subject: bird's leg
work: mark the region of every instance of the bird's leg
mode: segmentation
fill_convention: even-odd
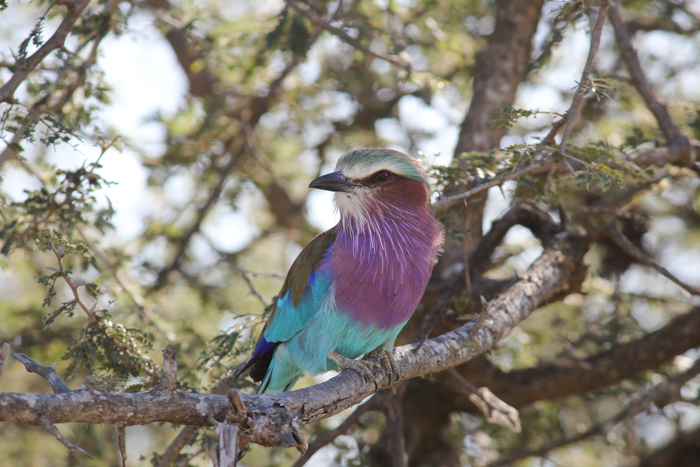
[[[329,353],[327,358],[334,362],[338,367],[339,371],[342,372],[349,369],[355,371],[367,381],[372,381],[374,378],[372,370],[373,363],[368,361],[360,360],[354,360],[346,357],[334,351]]]
[[[384,348],[379,347],[365,355],[364,359],[374,359],[379,360],[384,368],[388,374],[390,383],[394,381],[398,381],[400,377],[400,372],[397,364],[393,357],[392,353]]]

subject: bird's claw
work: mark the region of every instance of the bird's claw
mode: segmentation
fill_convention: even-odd
[[[374,380],[373,372],[372,370],[373,362],[362,360],[354,360],[346,357],[334,351],[333,351],[326,357],[335,363],[341,373],[346,370],[352,370],[359,374],[366,382]]]
[[[400,379],[400,373],[398,367],[391,353],[384,349],[378,348],[367,354],[362,360],[356,360],[350,359],[334,351],[329,354],[328,358],[336,364],[340,372],[347,370],[352,370],[362,376],[365,382],[373,381],[377,385],[374,376],[373,368],[377,365],[381,365],[387,373],[390,384]]]
[[[391,383],[400,379],[400,372],[391,352],[382,348],[377,348],[365,356],[363,360],[372,359],[379,361],[384,368],[388,375],[388,378]]]

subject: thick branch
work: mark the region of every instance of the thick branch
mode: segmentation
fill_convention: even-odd
[[[569,288],[569,281],[576,270],[582,267],[582,259],[589,245],[589,238],[566,233],[554,240],[531,266],[525,276],[490,304],[489,318],[472,338],[468,339],[474,324],[469,323],[453,331],[429,340],[416,352],[417,343],[395,349],[393,355],[399,368],[401,380],[441,371],[468,361],[490,350],[518,324],[537,308]],[[39,417],[43,415],[53,423],[67,422],[113,424],[125,426],[158,422],[204,426],[211,426],[211,419],[226,420],[229,401],[223,396],[160,390],[137,394],[111,393],[92,390],[79,390],[55,395],[0,393],[0,420],[31,425],[40,424]],[[296,425],[322,420],[355,405],[378,390],[388,387],[391,383],[389,376],[381,365],[375,365],[374,381],[366,381],[357,373],[349,371],[321,384],[289,393],[241,396],[243,403],[252,416],[247,418],[244,435],[253,442],[267,446],[296,446],[299,441],[295,437]]]
[[[220,94],[220,87],[208,66],[205,65],[201,54],[191,42],[191,37],[186,33],[187,26],[173,18],[163,14],[173,8],[169,0],[145,0],[136,4],[144,6],[152,11],[159,21],[170,26],[164,36],[171,46],[183,71],[188,79],[190,94],[196,97],[211,98],[208,104],[214,107],[224,103],[223,99],[213,99]]]
[[[544,0],[503,0],[496,3],[494,32],[488,37],[488,46],[479,53],[477,70],[473,80],[473,90],[469,109],[462,123],[454,153],[455,158],[467,152],[480,152],[499,147],[501,139],[505,133],[503,128],[492,129],[490,123],[498,109],[513,106],[518,85],[525,79],[532,50],[533,41],[542,12]],[[444,222],[448,230],[459,228],[469,232],[469,242],[456,242],[447,238],[442,258],[436,269],[437,274],[457,263],[465,262],[482,237],[483,214],[487,197],[486,189],[506,182],[505,178],[474,187],[482,181],[479,177],[475,177],[474,182],[464,186],[456,186],[446,192],[448,196],[459,195],[450,201],[446,198],[438,202],[441,206],[437,208],[438,215],[444,215]],[[458,210],[455,202],[455,209],[447,214],[446,210],[454,201],[472,197],[470,205]],[[509,179],[532,172],[526,171],[513,174]],[[467,189],[466,195],[457,194]]]

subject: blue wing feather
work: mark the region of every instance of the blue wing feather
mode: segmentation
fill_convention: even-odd
[[[301,331],[309,320],[318,311],[318,305],[328,292],[330,280],[317,272],[335,238],[335,230],[331,229],[318,235],[304,248],[295,261],[289,271],[286,279],[272,312],[269,316],[251,359],[239,374],[251,367],[250,374],[253,381],[260,381],[267,375],[275,350],[281,342],[285,342]]]
[[[270,322],[269,327],[263,332],[263,338],[268,342],[286,342],[296,334],[301,331],[311,317],[318,311],[320,301],[323,300],[329,289],[329,283],[328,279],[313,271],[298,306],[294,306],[294,302],[291,291],[277,301],[277,309],[274,319]]]

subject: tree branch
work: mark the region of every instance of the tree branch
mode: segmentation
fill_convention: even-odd
[[[38,416],[39,423],[60,442],[67,448],[72,451],[81,453],[91,458],[92,459],[96,458],[82,448],[76,445],[63,436],[58,430],[54,423],[51,422],[47,417],[42,414]]]
[[[400,371],[400,381],[440,371],[461,364],[489,351],[517,325],[536,309],[569,288],[569,281],[576,270],[582,267],[582,260],[590,242],[589,238],[569,233],[553,239],[521,280],[492,302],[488,320],[470,341],[469,336],[474,324],[468,323],[458,329],[429,340],[416,352],[417,343],[395,348],[393,356]],[[130,425],[160,422],[211,427],[211,420],[224,421],[229,411],[229,401],[224,396],[182,392],[159,388],[146,393],[126,394],[83,389],[51,395],[0,393],[0,421],[32,425],[40,424],[39,416],[43,415],[53,423],[67,422]],[[349,370],[322,384],[286,393],[242,396],[242,402],[251,415],[243,424],[242,436],[255,443],[267,446],[298,446],[300,441],[297,436],[298,424],[304,424],[324,419],[358,403],[368,396],[392,383],[383,366],[377,364],[374,369],[374,381],[366,381],[357,373]]]
[[[700,346],[700,307],[695,307],[687,313],[673,319],[662,328],[629,342],[618,344],[609,349],[580,360],[557,361],[526,369],[504,372],[484,358],[478,358],[456,369],[466,379],[478,387],[486,386],[507,403],[517,408],[541,400],[553,400],[606,387],[632,377],[642,372],[656,368],[688,350]],[[455,390],[446,392],[449,388],[441,382],[419,380],[420,384],[428,385],[441,391],[441,398],[451,401],[451,410],[473,412],[475,408],[468,399]]]
[[[566,122],[560,143],[557,150],[561,153],[565,153],[569,138],[575,124],[578,120],[584,92],[590,77],[594,62],[595,57],[600,44],[600,39],[610,3],[610,0],[602,0],[598,10],[598,15],[595,24],[591,33],[591,42],[588,57],[572,102],[566,114]]]
[[[331,33],[336,36],[344,42],[356,49],[366,54],[382,60],[410,72],[412,69],[411,65],[398,57],[379,54],[364,46],[356,39],[347,34],[343,29],[338,28],[318,17],[315,13],[309,6],[294,0],[286,0],[286,4],[311,21],[315,25]]]
[[[640,263],[652,268],[691,294],[691,295],[700,296],[700,289],[687,284],[679,279],[666,269],[660,265],[636,246],[626,237],[617,224],[607,230],[607,237],[611,240],[622,250],[629,256]]]
[[[0,89],[0,102],[14,103],[14,93],[19,86],[36,67],[52,52],[57,49],[62,47],[68,35],[83,11],[89,3],[89,0],[64,1],[62,3],[66,6],[68,10],[65,16],[55,32],[35,53],[28,57],[19,61],[17,65],[17,69],[13,75]]]
[[[534,456],[541,457],[555,449],[582,441],[591,437],[606,434],[619,423],[640,413],[657,400],[661,400],[665,402],[669,400],[678,400],[682,386],[700,373],[700,360],[696,360],[694,365],[688,370],[657,385],[645,395],[635,399],[624,409],[614,416],[602,423],[594,426],[580,434],[569,438],[564,438],[533,451],[524,451],[498,460],[490,465],[495,466],[511,465],[516,460]]]
[[[617,2],[613,2],[610,11],[610,18],[613,25],[617,42],[621,57],[630,75],[632,84],[637,90],[656,119],[667,141],[668,147],[668,162],[687,167],[693,166],[696,158],[696,150],[690,142],[671,118],[665,105],[657,99],[645,75],[638,57],[622,19],[620,8]]]
[[[541,173],[552,167],[555,161],[551,158],[533,164],[520,170],[514,171],[487,182],[480,184],[473,188],[465,192],[456,195],[443,197],[432,204],[433,210],[436,216],[444,214],[456,201],[465,200],[493,187],[502,185],[508,181],[515,179],[527,174]]]
[[[71,391],[70,389],[57,374],[55,370],[55,363],[48,367],[39,364],[24,355],[20,353],[15,353],[14,357],[23,364],[29,373],[35,373],[47,380],[55,394],[67,393]]]

